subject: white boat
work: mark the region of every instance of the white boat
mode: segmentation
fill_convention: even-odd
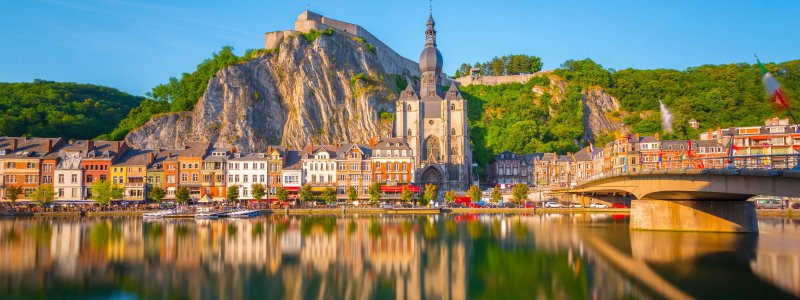
[[[220,217],[221,213],[217,212],[202,212],[195,214],[195,218],[198,219],[216,219]]]
[[[144,213],[143,216],[144,218],[153,219],[162,218],[166,216],[176,214],[175,210],[163,210],[161,211],[154,212],[148,213]]]
[[[261,213],[260,212],[259,210],[239,210],[237,211],[233,211],[226,214],[227,217],[236,218],[247,218],[257,216]]]

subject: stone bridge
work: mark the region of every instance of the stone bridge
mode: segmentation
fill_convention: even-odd
[[[570,189],[560,192],[592,197],[601,195],[618,194],[627,195],[636,200],[631,201],[631,229],[730,232],[758,232],[754,202],[744,201],[756,195],[766,195],[784,197],[800,197],[800,170],[790,170],[709,169],[629,173],[600,177],[579,184]]]

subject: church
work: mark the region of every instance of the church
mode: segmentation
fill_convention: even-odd
[[[434,20],[430,14],[427,24],[425,46],[419,58],[419,69],[421,76],[417,91],[409,84],[401,94],[397,104],[395,124],[395,136],[403,138],[413,150],[417,168],[415,176],[417,181],[422,184],[436,184],[440,191],[453,189],[458,190],[465,190],[470,186],[472,157],[467,119],[466,102],[453,82],[445,92],[442,88],[443,75],[442,70],[443,60],[442,55],[436,47],[436,33]]]

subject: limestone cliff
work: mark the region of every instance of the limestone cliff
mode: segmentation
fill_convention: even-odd
[[[176,148],[191,140],[208,141],[219,147],[233,146],[245,151],[263,151],[270,143],[299,148],[309,143],[366,142],[371,138],[391,135],[391,124],[380,120],[380,110],[393,111],[398,89],[398,82],[410,82],[413,77],[419,75],[417,69],[403,68],[401,74],[397,74],[397,65],[408,65],[403,57],[386,55],[355,37],[335,30],[331,35],[322,34],[311,42],[298,34],[286,36],[275,51],[254,59],[221,70],[209,81],[207,89],[192,111],[158,115],[126,137],[126,141],[134,147],[153,148],[159,147]],[[389,68],[396,74],[388,73]]]
[[[584,127],[584,140],[591,141],[598,135],[613,132],[622,129],[624,125],[620,120],[611,116],[612,112],[619,111],[620,107],[619,101],[607,93],[601,87],[589,87],[582,95],[583,114],[582,118]]]

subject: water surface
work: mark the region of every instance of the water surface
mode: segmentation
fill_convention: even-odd
[[[629,231],[627,215],[591,214],[559,215],[486,214],[482,215],[292,217],[277,214],[244,220],[163,220],[147,221],[133,217],[0,219],[0,298],[7,299],[450,299],[524,299],[725,298],[779,299],[800,297],[800,220],[780,218],[759,220],[760,235]]]

